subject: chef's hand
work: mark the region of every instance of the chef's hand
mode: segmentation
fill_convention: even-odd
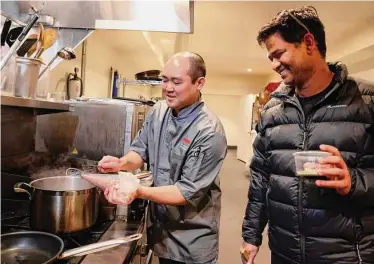
[[[107,173],[112,172],[116,172],[120,171],[123,165],[123,160],[116,157],[110,156],[105,156],[99,161],[98,166],[98,168],[100,172]]]
[[[104,194],[108,202],[119,205],[126,205],[130,204],[133,200],[137,198],[138,194],[137,190],[134,191],[126,195],[120,195],[118,189],[113,185],[108,188],[105,189]]]
[[[332,155],[321,160],[320,164],[330,165],[330,168],[322,168],[318,170],[318,175],[324,176],[328,178],[328,180],[317,180],[316,185],[320,187],[330,188],[334,188],[339,194],[343,195],[347,195],[350,191],[352,186],[351,177],[350,173],[346,164],[341,155],[340,151],[336,148],[332,146],[328,145],[320,145],[320,150],[328,152],[332,154]]]
[[[241,259],[243,264],[252,264],[256,263],[254,261],[259,250],[259,247],[247,243],[243,241],[241,249]]]

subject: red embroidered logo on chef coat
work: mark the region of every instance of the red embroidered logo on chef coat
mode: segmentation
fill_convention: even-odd
[[[188,148],[191,142],[191,140],[187,138],[183,138],[181,145],[180,143],[180,147],[183,151],[187,151]]]

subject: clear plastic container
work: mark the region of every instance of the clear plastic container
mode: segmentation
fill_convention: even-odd
[[[137,189],[139,187],[140,181],[136,176],[129,172],[119,172],[119,185],[118,194],[119,198],[125,201],[129,199],[130,197]]]
[[[139,186],[140,180],[136,178],[136,176],[129,172],[119,172],[119,186],[117,194],[119,199],[121,199],[124,203],[129,202],[131,202],[131,197],[130,197],[136,190]],[[122,221],[126,221],[128,217],[128,205],[126,204],[118,204],[117,206],[116,215],[116,219]]]
[[[331,153],[320,151],[302,151],[304,152],[299,152],[293,153],[294,159],[295,159],[296,171],[299,176],[305,176],[303,177],[312,176],[319,176],[318,171],[319,169],[328,168],[330,167],[330,165],[322,164],[320,164],[320,161],[324,158],[332,155]]]

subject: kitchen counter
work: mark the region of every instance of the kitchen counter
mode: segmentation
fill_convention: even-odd
[[[81,263],[84,264],[101,264],[105,263],[116,264],[125,264],[129,263],[134,256],[136,252],[135,253],[136,246],[143,238],[138,241],[135,241],[112,248],[99,252],[87,255]],[[115,220],[109,228],[103,235],[99,241],[103,241],[125,236],[131,235],[137,233],[142,233],[144,236],[144,221],[139,221],[125,222]]]
[[[65,104],[60,102],[54,102],[29,98],[25,98],[5,95],[1,95],[1,105],[8,106],[27,108],[40,110],[41,111],[45,111],[53,113],[54,112],[65,112],[69,111],[69,104]]]

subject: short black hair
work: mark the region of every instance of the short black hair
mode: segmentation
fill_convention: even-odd
[[[318,16],[317,12],[315,8],[311,6],[305,6],[295,9],[290,9],[284,10],[278,13],[269,23],[262,27],[258,34],[257,41],[261,45],[272,35],[276,33],[280,34],[284,40],[290,43],[300,44],[302,41],[305,34],[309,32],[314,36],[319,51],[322,57],[326,59],[326,46],[325,31],[324,26]]]
[[[191,52],[191,56],[189,57],[190,61],[190,67],[189,74],[191,78],[192,83],[194,84],[198,78],[203,77],[205,78],[206,76],[206,69],[205,62],[201,55]]]
[[[206,67],[205,62],[201,55],[198,54],[193,52],[180,52],[175,54],[171,57],[182,56],[186,57],[189,59],[190,65],[189,71],[188,73],[191,78],[192,85],[196,82],[198,78],[202,77],[206,78]]]

